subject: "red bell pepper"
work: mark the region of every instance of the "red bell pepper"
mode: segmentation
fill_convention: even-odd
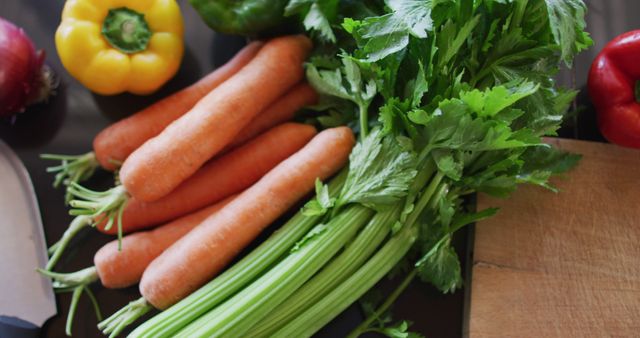
[[[589,95],[596,109],[598,116],[598,124],[601,132],[610,142],[627,147],[640,148],[640,106],[636,94],[640,77],[640,30],[635,30],[620,35],[608,43],[595,59],[589,72],[588,83]]]

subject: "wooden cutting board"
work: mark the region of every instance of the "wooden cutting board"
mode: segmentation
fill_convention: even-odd
[[[509,199],[502,200],[478,195],[478,209],[495,206],[502,208],[498,215],[476,225],[468,332],[470,338],[487,337],[640,337],[640,151],[605,144],[552,138],[550,142],[563,149],[583,154],[583,159],[578,167],[562,178],[552,180],[562,191],[557,194],[537,187],[523,186]]]

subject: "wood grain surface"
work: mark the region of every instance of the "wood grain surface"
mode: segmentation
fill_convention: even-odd
[[[564,177],[553,179],[554,184],[562,190],[558,194],[531,186],[521,187],[510,199],[498,200],[484,195],[478,196],[478,209],[495,206],[502,208],[497,216],[477,224],[476,229],[468,337],[640,337],[640,151],[599,143],[550,138],[549,142],[563,149],[582,154],[583,158],[579,166]]]

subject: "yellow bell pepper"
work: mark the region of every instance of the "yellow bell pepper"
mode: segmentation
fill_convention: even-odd
[[[183,37],[183,21],[179,7],[174,0],[68,0],[63,9],[61,21],[55,36],[56,48],[63,65],[71,75],[92,91],[105,95],[117,94],[125,91],[137,94],[148,94],[155,91],[176,74],[184,52]]]

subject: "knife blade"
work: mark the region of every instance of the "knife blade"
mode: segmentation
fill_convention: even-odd
[[[48,260],[41,218],[34,189],[26,169],[14,152],[0,139],[0,216],[0,294],[0,337],[22,337],[34,336],[47,319],[56,314],[56,304],[51,281],[38,273],[34,268],[44,266]]]

